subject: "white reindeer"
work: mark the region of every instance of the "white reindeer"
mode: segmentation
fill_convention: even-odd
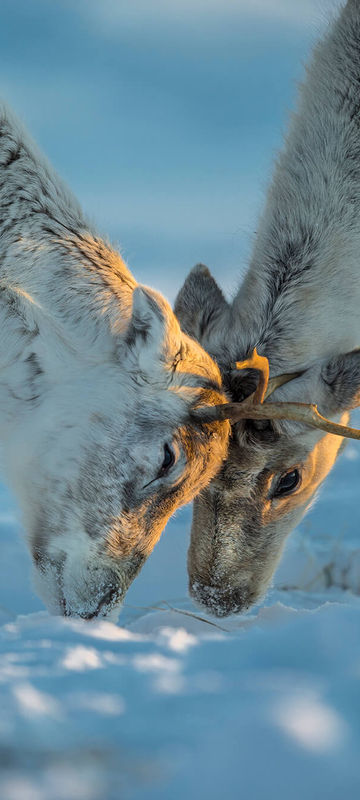
[[[251,355],[254,348],[269,361],[271,380],[267,396],[274,390],[274,400],[317,404],[321,412],[337,422],[347,423],[348,411],[360,403],[360,314],[359,254],[360,250],[360,0],[349,0],[331,30],[316,48],[301,92],[298,110],[292,120],[284,151],[279,157],[258,232],[249,270],[232,304],[228,305],[206,267],[198,266],[189,275],[174,306],[183,329],[198,340],[218,362],[231,398],[236,402],[248,396],[254,387],[254,372],[240,373],[232,364]],[[245,609],[263,594],[278,564],[287,535],[301,518],[342,449],[342,438],[311,429],[297,421],[279,422],[274,417],[285,416],[283,408],[274,402],[252,410],[250,402],[236,414],[236,407],[223,408],[219,416],[232,416],[234,424],[228,459],[217,479],[195,500],[188,564],[191,594],[216,614],[223,615]],[[289,406],[290,419],[302,419],[302,409]],[[324,424],[322,428],[340,433],[338,427]],[[293,380],[283,384],[282,376],[291,373]]]
[[[125,591],[151,551],[172,511],[188,500],[213,477],[226,455],[229,423],[203,424],[192,415],[197,406],[224,402],[219,370],[198,344],[180,331],[179,325],[168,303],[156,291],[138,286],[120,256],[98,237],[73,198],[7,108],[0,104],[0,428],[5,474],[19,501],[34,564],[37,589],[51,612],[88,618],[99,616],[116,617]]]

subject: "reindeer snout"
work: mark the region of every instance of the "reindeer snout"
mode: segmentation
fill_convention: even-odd
[[[83,604],[74,602],[70,607],[64,598],[62,612],[64,616],[77,617],[86,620],[92,620],[98,618],[102,618],[106,617],[111,618],[112,611],[115,607],[117,610],[116,614],[118,615],[119,611],[119,606],[123,599],[125,592],[123,592],[116,586],[112,586],[103,595],[95,607],[89,607],[88,603]]]
[[[205,607],[210,613],[218,617],[223,617],[245,611],[248,609],[252,602],[251,594],[249,590],[246,586],[242,587],[232,588],[228,586],[211,586],[195,581],[189,584],[190,594],[193,600]]]

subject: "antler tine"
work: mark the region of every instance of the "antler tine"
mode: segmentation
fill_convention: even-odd
[[[256,369],[259,373],[259,380],[258,385],[255,391],[251,396],[251,401],[255,404],[262,404],[265,398],[269,380],[269,363],[267,358],[258,354],[255,347],[249,358],[240,362],[236,362],[234,366],[237,370],[250,369]]]
[[[303,373],[300,372],[285,374],[269,378],[269,363],[267,358],[258,354],[255,347],[250,357],[244,361],[236,362],[232,365],[236,370],[253,369],[259,371],[259,379],[257,387],[254,393],[247,398],[247,402],[251,402],[255,405],[263,403],[276,389],[298,377]]]
[[[195,415],[204,422],[229,419],[233,424],[243,419],[249,419],[290,420],[302,423],[329,433],[347,438],[360,440],[360,430],[332,422],[321,415],[317,410],[317,406],[300,403],[269,403],[257,405],[243,402],[244,403],[231,403],[210,407],[198,408]]]
[[[268,399],[275,390],[285,384],[297,378],[302,375],[302,372],[297,372],[293,373],[285,373],[281,375],[275,376],[269,379],[268,384],[265,395],[264,400]]]

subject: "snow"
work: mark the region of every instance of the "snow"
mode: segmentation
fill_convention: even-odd
[[[0,491],[1,580],[0,601],[0,797],[4,800],[82,800],[155,799],[267,797],[279,800],[326,797],[334,800],[359,797],[360,697],[360,562],[358,490],[360,474],[360,453],[356,444],[350,444],[324,487],[320,499],[292,537],[272,588],[264,602],[243,616],[215,620],[187,599],[185,559],[191,509],[186,508],[173,519],[157,548],[129,592],[119,623],[62,619],[49,616],[31,589],[29,560],[19,534],[15,504],[5,486]]]

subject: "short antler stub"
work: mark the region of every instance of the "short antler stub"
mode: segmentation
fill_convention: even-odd
[[[255,347],[249,358],[235,363],[235,367],[237,370],[252,369],[259,371],[259,378],[258,385],[255,391],[251,396],[251,400],[255,405],[262,404],[265,398],[269,380],[269,363],[267,358],[258,354]]]

